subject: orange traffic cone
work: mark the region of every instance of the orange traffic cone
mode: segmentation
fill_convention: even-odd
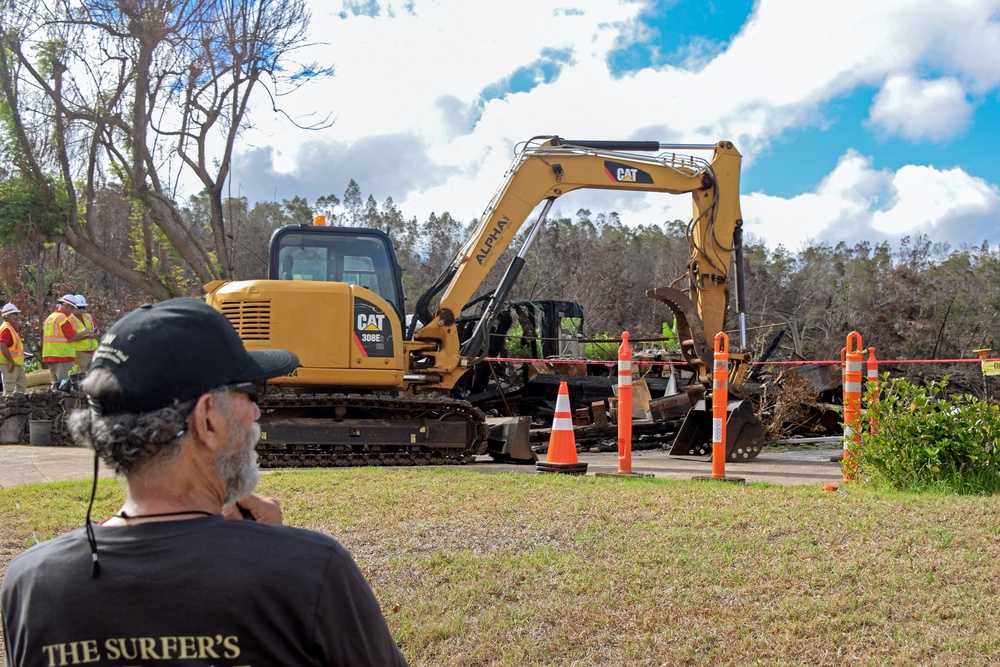
[[[545,461],[536,462],[536,469],[540,472],[552,472],[570,474],[585,474],[588,466],[586,462],[578,462],[567,382],[560,382],[550,439]]]

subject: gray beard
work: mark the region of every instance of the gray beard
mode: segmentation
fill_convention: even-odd
[[[217,465],[220,475],[226,480],[226,504],[231,504],[250,495],[255,488],[259,480],[259,472],[255,447],[260,438],[261,430],[260,425],[254,421],[245,437],[236,433],[224,452],[217,460]]]

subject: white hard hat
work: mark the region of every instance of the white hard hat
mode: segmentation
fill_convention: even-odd
[[[12,303],[8,303],[3,306],[0,312],[4,316],[12,314],[22,312]]]
[[[77,305],[75,295],[71,294],[65,294],[57,300],[60,302],[65,303],[74,307],[78,306]]]
[[[88,306],[87,302],[85,298],[82,294],[76,294],[74,297],[75,305],[79,308],[84,308]]]

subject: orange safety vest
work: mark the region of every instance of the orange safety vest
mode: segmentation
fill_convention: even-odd
[[[45,321],[43,328],[43,360],[51,358],[71,359],[75,360],[76,349],[74,342],[69,341],[65,338],[61,329],[62,324],[70,317],[59,311],[54,311]]]
[[[24,362],[24,355],[22,339],[17,331],[10,322],[4,321],[0,326],[0,332],[7,330],[11,332],[13,343],[7,347],[16,366],[22,366]]]

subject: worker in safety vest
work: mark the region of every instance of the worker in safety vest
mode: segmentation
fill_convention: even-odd
[[[95,351],[99,343],[100,331],[90,313],[85,310],[88,305],[84,295],[77,294],[73,296],[76,304],[76,311],[73,317],[75,330],[78,332],[82,330],[90,333],[91,337],[77,340],[75,344],[76,350],[76,362],[82,372],[87,373]]]
[[[60,297],[56,310],[48,316],[43,326],[42,362],[49,370],[53,390],[59,388],[69,381],[70,372],[76,361],[76,341],[93,336],[85,330],[77,331],[71,317],[76,312],[75,295],[67,294]]]
[[[1,369],[4,395],[12,394],[16,392],[26,393],[27,381],[26,373],[24,369],[24,351],[21,336],[14,325],[14,321],[21,312],[14,303],[7,303],[0,311],[4,320],[0,327],[0,353],[3,357]]]

